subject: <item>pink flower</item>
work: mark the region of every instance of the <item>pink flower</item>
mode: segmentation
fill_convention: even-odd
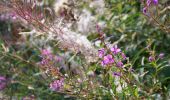
[[[113,72],[113,74],[111,75],[116,76],[121,76],[121,73],[119,72]]]
[[[118,67],[123,67],[123,63],[120,61],[116,64],[117,66]]]
[[[64,59],[63,58],[59,56],[55,56],[55,60],[58,62],[60,62]]]
[[[42,65],[47,65],[49,62],[49,60],[44,58],[43,58],[40,63]]]
[[[160,53],[158,57],[158,58],[163,59],[163,58],[165,54],[164,53]]]
[[[64,78],[61,78],[61,79],[53,81],[50,85],[50,89],[54,91],[58,91],[63,87],[64,83]]]
[[[123,60],[126,60],[127,57],[126,56],[124,53],[121,53],[121,57],[122,55]]]
[[[146,2],[147,6],[150,6],[152,2],[154,5],[158,5],[158,0],[147,0]]]
[[[43,49],[41,52],[41,57],[48,60],[54,60],[54,56],[51,52],[51,51],[47,49]]]
[[[3,90],[6,86],[6,81],[7,81],[5,77],[4,76],[0,76],[0,90]]]
[[[116,44],[112,49],[111,47],[111,51],[116,55],[117,54],[122,50],[118,48]]]
[[[98,54],[99,58],[101,58],[105,55],[105,51],[103,47],[102,49],[100,49],[98,50]]]
[[[114,63],[114,60],[111,54],[107,54],[109,55],[104,56],[104,58],[102,62],[101,61],[102,66]]]
[[[150,6],[152,1],[151,0],[147,0],[146,4],[148,5],[146,6]]]
[[[151,62],[155,60],[156,59],[152,56],[151,55],[148,59],[150,63]]]
[[[153,4],[156,5],[158,5],[158,0],[153,0]]]
[[[50,50],[47,49],[43,49],[41,52],[42,55],[46,56],[51,54]]]
[[[143,10],[143,14],[147,15],[147,7],[144,7]]]

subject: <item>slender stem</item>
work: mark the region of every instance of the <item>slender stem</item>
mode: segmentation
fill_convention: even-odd
[[[16,59],[17,57],[17,59],[22,61],[33,66],[36,66],[36,64],[32,62],[28,61],[17,55],[9,54],[6,53],[2,51],[0,51],[0,55],[1,54],[8,57],[13,58],[11,59]]]
[[[167,27],[164,25],[158,22],[155,18],[153,14],[150,10],[148,10],[150,14],[152,19],[162,28],[160,29],[166,32],[166,30],[169,31]]]

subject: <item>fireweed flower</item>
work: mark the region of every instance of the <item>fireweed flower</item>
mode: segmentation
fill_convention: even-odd
[[[160,53],[158,57],[159,59],[163,59],[163,58],[165,54],[164,53]]]
[[[41,51],[41,55],[48,56],[46,55],[51,55],[51,54],[50,50],[46,49],[44,49]]]
[[[130,72],[134,72],[134,69],[132,68],[129,69]]]
[[[58,65],[60,66],[61,63],[60,62],[62,61],[62,57],[61,57],[57,55],[52,54],[50,51],[45,49],[46,50],[42,50],[41,55],[40,54],[41,59],[39,63],[38,63],[41,69],[48,74],[54,76],[59,76],[57,75],[61,76],[63,75],[59,72],[58,66],[56,69],[57,64]]]
[[[43,49],[42,51],[42,55],[46,55],[50,54],[50,51],[46,49]]]
[[[158,5],[158,0],[147,0],[146,3],[146,4],[148,8],[151,4]]]
[[[113,72],[113,74],[111,75],[116,76],[121,76],[121,73],[119,72]]]
[[[156,5],[158,5],[158,0],[153,0],[153,4]]]
[[[61,79],[53,81],[50,85],[50,89],[54,91],[58,91],[63,87],[64,83],[64,78],[61,78]]]
[[[64,59],[63,58],[59,56],[55,56],[55,61],[60,62]]]
[[[151,62],[155,60],[156,59],[152,56],[151,55],[148,59],[150,63]]]
[[[104,56],[102,63],[103,66],[106,65],[114,63],[114,60],[111,54],[107,54],[109,55]]]
[[[118,48],[116,44],[115,46],[112,47],[111,50],[115,55],[119,53],[119,52],[122,50]]]
[[[124,61],[125,60],[126,60],[127,57],[126,56],[122,51],[121,55]]]
[[[50,60],[48,60],[44,58],[43,58],[40,63],[42,65],[47,65],[49,61]]]
[[[103,47],[102,49],[100,49],[98,50],[98,54],[99,58],[101,58],[105,55],[105,51]]]
[[[47,65],[49,62],[54,60],[55,58],[53,54],[52,54],[50,50],[46,49],[44,49],[41,51],[41,55],[40,56],[42,59],[40,63],[42,65]]]
[[[7,81],[5,77],[4,76],[0,76],[0,90],[3,90],[6,86],[6,81]]]
[[[147,7],[144,7],[143,10],[143,14],[145,14],[146,16],[147,12]]]
[[[143,14],[147,15],[147,12],[150,5],[151,7],[151,4],[158,5],[158,0],[147,0],[146,3],[146,5],[143,9]]]
[[[146,2],[147,6],[150,6],[152,1],[151,0],[147,0]]]
[[[118,62],[117,62],[116,66],[118,67],[122,67],[123,65],[124,64],[120,61]]]

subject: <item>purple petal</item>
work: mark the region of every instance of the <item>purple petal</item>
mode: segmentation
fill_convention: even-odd
[[[118,68],[119,67],[122,67],[123,65],[124,64],[120,61],[116,64]]]
[[[119,72],[113,72],[113,74],[111,75],[116,76],[121,76],[121,73]]]
[[[158,0],[153,0],[153,4],[156,5],[158,5]]]
[[[104,48],[98,50],[98,54],[99,58],[102,58],[104,56],[105,52]]]
[[[118,48],[116,44],[115,46],[114,46],[110,49],[115,55],[121,51],[122,50]]]
[[[0,90],[3,90],[6,86],[6,78],[4,76],[0,76]]]
[[[151,0],[147,0],[146,4],[147,2],[147,6],[150,6],[151,4]]]
[[[155,60],[156,59],[152,56],[151,55],[148,59],[150,63],[151,62]]]
[[[121,57],[122,55],[123,60],[126,60],[127,57],[126,56],[124,53],[121,53]]]
[[[58,91],[59,90],[63,87],[64,83],[64,79],[62,78],[63,79],[53,81],[50,85],[50,89],[54,91]]]
[[[144,7],[143,10],[143,14],[147,15],[147,7]]]
[[[160,53],[158,57],[158,58],[163,59],[163,58],[165,54],[164,53]]]

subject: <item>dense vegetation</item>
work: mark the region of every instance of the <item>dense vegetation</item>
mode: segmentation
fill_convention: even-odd
[[[85,99],[89,100],[93,99],[110,100],[116,99],[117,100],[169,100],[170,98],[170,34],[170,2],[167,0],[111,0],[1,0],[0,3],[0,99],[9,100],[46,100]]]

